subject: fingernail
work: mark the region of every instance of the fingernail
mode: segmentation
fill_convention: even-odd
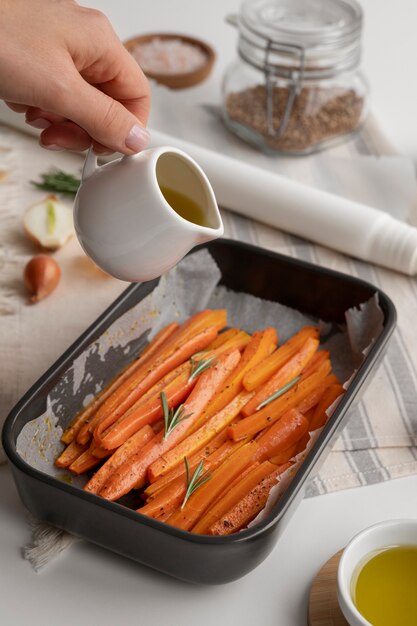
[[[27,120],[26,121],[27,124],[37,129],[41,129],[43,130],[49,128],[51,124],[52,123],[43,118],[38,118],[36,119],[31,121]]]
[[[56,144],[45,144],[41,142],[41,146],[46,149],[52,151],[63,151],[66,150],[62,147]]]
[[[142,127],[138,124],[135,124],[131,129],[125,141],[126,147],[135,152],[139,152],[147,147],[149,143],[150,139],[150,135],[149,131]]]

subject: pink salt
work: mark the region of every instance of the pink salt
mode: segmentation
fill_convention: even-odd
[[[163,39],[156,37],[148,42],[139,44],[132,50],[132,54],[145,73],[158,74],[174,74],[187,73],[195,70],[202,66],[207,60],[207,55],[201,48],[179,39]]]

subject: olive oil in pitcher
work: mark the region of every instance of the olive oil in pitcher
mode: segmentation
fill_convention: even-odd
[[[161,191],[165,199],[175,212],[181,217],[186,220],[200,226],[208,226],[205,214],[203,208],[193,200],[182,193],[164,186],[160,186]]]

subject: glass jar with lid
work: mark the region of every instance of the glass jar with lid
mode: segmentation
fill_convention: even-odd
[[[362,11],[356,0],[243,0],[240,15],[228,17],[229,22],[237,26],[239,32],[238,49],[239,58],[226,71],[223,86],[223,115],[226,126],[245,140],[267,152],[302,155],[312,153],[354,133],[362,124],[366,116],[368,90],[366,82],[359,70],[361,54]]]

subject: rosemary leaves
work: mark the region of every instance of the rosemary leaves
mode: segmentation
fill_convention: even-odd
[[[256,408],[257,411],[261,409],[270,403],[274,400],[278,398],[289,390],[300,380],[301,376],[297,376],[292,380],[272,394],[260,403]]]
[[[207,359],[202,358],[198,360],[196,358],[197,355],[194,355],[191,359],[191,373],[189,378],[189,382],[190,382],[201,374],[206,370],[215,365],[216,361],[214,356],[210,357]]]
[[[32,185],[41,190],[64,194],[74,196],[79,188],[81,181],[78,177],[58,169],[53,169],[48,172],[40,175],[41,181],[31,181]]]
[[[162,391],[160,395],[163,410],[164,424],[164,435],[163,439],[166,440],[171,432],[183,421],[191,417],[192,413],[184,415],[184,404],[180,404],[175,411],[173,408],[169,409],[168,402],[166,396],[166,394]]]
[[[186,491],[184,499],[181,506],[182,511],[190,496],[206,482],[212,478],[212,476],[208,470],[204,471],[203,465],[203,460],[200,461],[193,474],[190,478],[190,472],[187,457],[184,457],[184,461],[186,472]]]

